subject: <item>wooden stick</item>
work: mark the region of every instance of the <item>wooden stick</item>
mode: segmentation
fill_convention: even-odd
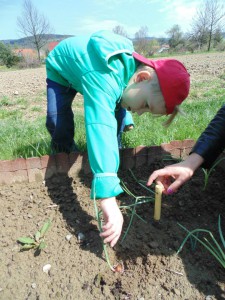
[[[155,188],[155,199],[154,216],[154,220],[159,221],[161,216],[161,203],[162,193],[163,187],[159,186],[161,185],[156,185]]]

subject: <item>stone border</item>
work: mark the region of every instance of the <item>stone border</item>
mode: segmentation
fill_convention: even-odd
[[[20,182],[31,182],[42,181],[49,178],[54,175],[61,174],[67,174],[70,176],[78,175],[81,170],[86,174],[91,173],[87,153],[73,153],[67,154],[63,153],[59,153],[54,155],[28,158],[27,159],[21,158],[13,160],[0,160],[0,185],[5,185]],[[148,147],[144,146],[139,146],[135,148],[127,148],[120,150],[120,161],[121,159],[120,167],[124,170],[131,168],[136,168],[146,164],[149,165],[156,159],[162,159],[165,155],[169,155],[173,158],[180,159],[184,159],[190,152],[196,141],[189,139],[187,139],[182,141],[176,140],[169,143],[164,143],[159,146],[152,146]],[[225,160],[220,164],[225,170]]]

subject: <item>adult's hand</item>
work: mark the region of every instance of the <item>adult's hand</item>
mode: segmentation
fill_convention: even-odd
[[[110,198],[108,198],[102,199],[100,204],[103,212],[104,221],[104,225],[102,227],[103,232],[99,235],[103,238],[104,243],[109,243],[111,247],[114,247],[118,240],[121,234],[123,223],[123,217],[121,212],[117,204],[115,196]]]
[[[203,163],[204,159],[199,155],[195,153],[192,153],[191,155],[187,157],[187,159],[179,163],[168,166],[162,169],[157,170],[152,173],[148,180],[147,185],[150,186],[153,182],[154,180],[155,182],[163,187],[163,193],[166,194],[171,194],[175,192],[186,182],[192,177],[196,169]]]

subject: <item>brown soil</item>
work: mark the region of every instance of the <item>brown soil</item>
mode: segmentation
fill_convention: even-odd
[[[125,269],[124,274],[112,273],[105,260],[94,211],[93,203],[89,198],[91,177],[81,174],[76,179],[65,176],[54,177],[43,182],[18,184],[1,186],[0,195],[0,239],[1,243],[0,260],[0,300],[44,300],[53,299],[68,300],[107,299],[136,300],[163,299],[168,300],[225,299],[225,277],[224,270],[209,252],[198,244],[196,249],[192,251],[190,241],[185,245],[183,250],[178,256],[176,253],[185,236],[185,231],[177,224],[180,223],[188,229],[204,228],[212,231],[218,240],[218,216],[225,212],[225,172],[219,169],[210,178],[206,191],[203,191],[204,177],[201,170],[175,195],[163,197],[162,216],[159,223],[153,222],[153,203],[143,204],[137,207],[137,213],[147,222],[144,222],[135,216],[131,227],[123,243],[118,243],[114,250],[108,247],[111,264],[123,261]],[[29,95],[31,101],[25,105],[30,105],[30,110],[26,110],[27,117],[32,118],[45,112],[45,70],[42,68],[34,70],[25,70],[9,72],[0,72],[0,98],[5,97],[15,104],[8,109],[20,109],[21,102],[18,98]],[[209,77],[224,74],[225,52],[206,55],[195,55],[178,57],[186,65],[194,81],[207,81]],[[49,217],[54,221],[46,236],[47,248],[38,253],[33,250],[21,252],[17,238],[35,233]],[[120,171],[120,177],[136,196],[151,194],[135,182],[129,171]],[[160,162],[133,171],[138,179],[146,180],[151,172],[161,166]],[[130,196],[122,195],[118,198],[121,203],[134,201]],[[129,224],[129,211],[123,211],[125,220],[124,232]],[[48,274],[43,272],[42,267],[47,264],[52,264]],[[34,104],[41,107],[42,111],[36,112],[31,109]],[[84,234],[85,240],[80,244],[78,238],[79,233]],[[223,215],[222,222],[223,232],[225,232],[225,220]],[[35,100],[41,92],[43,101]],[[70,233],[71,239],[67,240]]]
[[[192,251],[190,241],[186,244],[180,254],[176,253],[186,234],[178,222],[190,230],[198,228],[204,228],[212,231],[218,241],[218,215],[225,212],[225,175],[223,170],[219,169],[210,177],[206,191],[202,190],[204,183],[204,176],[201,170],[175,195],[163,197],[161,222],[153,222],[154,203],[143,204],[138,207],[136,211],[145,222],[135,216],[129,231],[123,243],[118,243],[114,249],[108,248],[111,264],[123,261],[125,270],[123,274],[111,272],[105,260],[94,211],[93,203],[89,198],[91,177],[81,174],[76,178],[70,178],[66,176],[58,176],[39,183],[24,183],[1,187],[0,217],[1,239],[0,300],[16,300],[77,299],[81,300],[85,299],[164,299],[168,300],[181,299],[225,299],[225,277],[224,270],[209,252],[199,244]],[[36,232],[49,217],[53,220],[52,225],[46,236],[47,247],[39,253],[31,250],[21,252],[17,239],[21,236],[27,236]],[[120,176],[130,190],[137,196],[152,195],[134,180],[129,171],[121,171]],[[150,167],[143,167],[133,171],[137,179],[146,181],[151,171],[162,165],[161,162]],[[124,194],[119,197],[120,204],[135,202],[130,196]],[[129,210],[123,210],[125,221],[123,235],[130,221]],[[47,264],[51,264],[51,268],[48,274],[43,272],[42,267]],[[85,238],[81,243],[78,238],[79,233],[84,234]],[[222,227],[225,228],[225,219],[222,217]],[[66,236],[71,234],[71,239],[67,241]]]

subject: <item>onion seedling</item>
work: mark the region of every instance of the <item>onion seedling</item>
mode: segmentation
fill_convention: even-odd
[[[220,239],[222,244],[222,248],[221,246],[214,237],[212,233],[208,230],[202,229],[197,229],[190,231],[185,228],[185,227],[178,223],[179,226],[184,229],[188,233],[186,237],[183,241],[180,247],[177,252],[177,254],[181,251],[184,245],[189,238],[193,238],[198,242],[204,246],[216,259],[222,266],[224,269],[225,267],[225,253],[223,249],[224,248],[225,250],[225,242],[221,227],[221,218],[219,214],[218,223],[218,228]],[[204,237],[201,239],[197,236],[201,233],[204,233],[210,236],[211,241]]]
[[[203,190],[206,190],[207,184],[208,186],[208,181],[211,174],[215,169],[215,168],[221,161],[225,159],[223,156],[222,158],[221,158],[214,163],[212,167],[208,170],[204,168],[202,168],[202,169],[204,173],[204,185]]]

